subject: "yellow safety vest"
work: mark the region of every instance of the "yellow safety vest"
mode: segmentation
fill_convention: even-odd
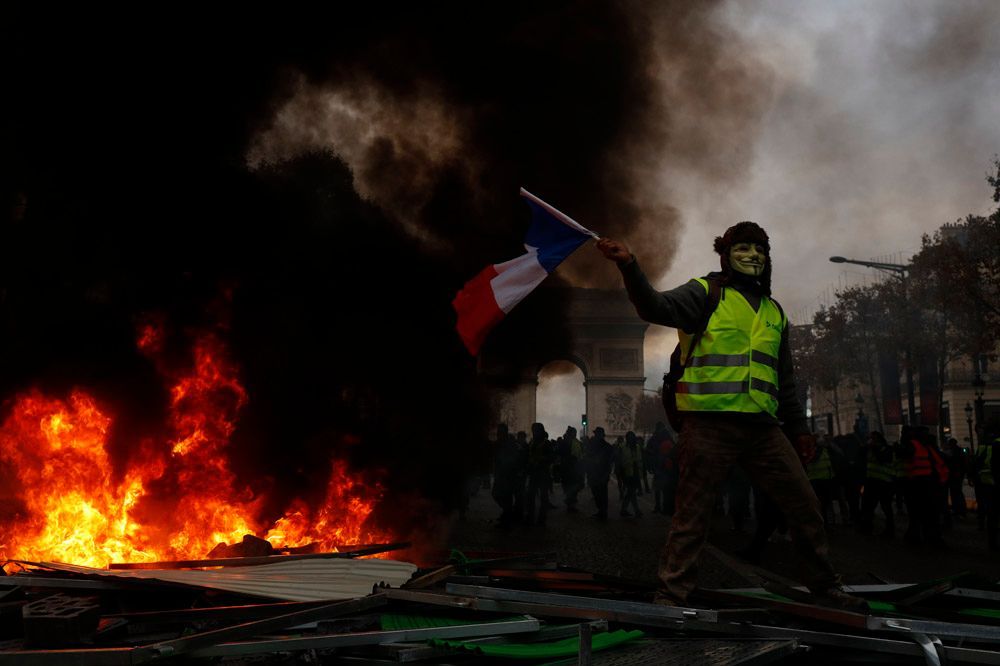
[[[871,460],[868,461],[866,477],[870,480],[890,481],[894,480],[896,467],[892,461],[885,463],[881,463],[874,459],[874,454]]]
[[[807,465],[807,476],[810,481],[815,480],[826,480],[834,478],[834,471],[828,447],[823,446],[814,460]]]
[[[633,476],[639,468],[638,466],[641,459],[641,452],[637,446],[635,451],[631,450],[629,446],[626,444],[622,446],[619,455],[619,463],[621,471],[625,476]]]
[[[736,289],[723,287],[720,300],[676,387],[676,403],[679,411],[765,413],[776,416],[778,407],[778,363],[782,334],[788,322],[776,303],[767,297],[762,297],[757,312]],[[686,359],[694,336],[678,330],[682,358]],[[698,281],[708,291],[708,281],[699,277]]]
[[[985,447],[985,453],[981,455],[980,460],[979,480],[982,485],[994,485],[995,481],[992,471],[992,459],[995,447],[1000,443],[1000,439],[990,445]]]

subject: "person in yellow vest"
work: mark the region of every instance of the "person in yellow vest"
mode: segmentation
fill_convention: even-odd
[[[619,468],[625,491],[624,499],[621,505],[620,512],[621,517],[642,517],[642,513],[638,505],[637,496],[640,486],[640,476],[642,468],[641,451],[638,445],[638,439],[634,432],[628,431],[625,437],[625,441],[619,452]],[[631,506],[632,512],[628,512]]]
[[[806,466],[807,477],[819,501],[824,522],[827,526],[831,524],[834,481],[834,468],[830,450],[831,443],[828,436],[817,441],[817,454]]]
[[[892,502],[894,487],[895,469],[892,449],[881,432],[873,431],[869,435],[865,453],[867,460],[860,519],[858,530],[861,534],[872,535],[874,527],[874,514],[876,506],[881,507],[885,517],[885,526],[880,535],[889,538],[894,537],[895,523]]]
[[[818,501],[799,459],[812,460],[816,444],[808,429],[806,416],[796,394],[788,336],[788,320],[771,294],[770,242],[764,229],[751,221],[739,222],[715,240],[714,248],[720,258],[721,270],[662,293],[652,288],[626,244],[605,237],[596,246],[607,260],[617,262],[630,298],[639,316],[650,323],[677,328],[685,367],[676,389],[676,406],[683,418],[679,453],[680,472],[675,512],[658,571],[661,586],[654,600],[661,604],[684,606],[697,583],[697,559],[706,539],[718,491],[732,466],[739,463],[749,475],[784,511],[803,565],[804,581],[819,602],[860,611],[868,610],[865,601],[844,593],[829,558],[829,548]]]
[[[1000,472],[1000,423],[992,422],[985,427],[981,445],[976,457],[976,468],[978,472],[978,478],[976,486],[977,506],[977,515],[982,517],[981,524],[987,532],[989,548],[995,551],[1000,549],[1000,539],[997,532],[1000,527],[1000,493],[996,482]]]

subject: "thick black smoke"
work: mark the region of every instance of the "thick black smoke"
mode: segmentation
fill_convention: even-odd
[[[358,465],[388,468],[391,514],[411,490],[447,505],[454,500],[462,473],[473,465],[486,416],[473,366],[454,333],[450,300],[461,284],[484,266],[516,255],[527,219],[516,192],[524,184],[606,234],[663,242],[674,233],[672,209],[645,191],[654,181],[651,147],[673,141],[669,100],[658,94],[656,57],[672,47],[635,4],[565,1],[541,3],[381,3],[259,11],[247,6],[115,10],[83,6],[52,12],[19,7],[6,13],[2,187],[4,202],[0,271],[0,394],[8,404],[17,391],[36,384],[58,393],[77,385],[93,389],[117,416],[113,445],[124,461],[138,438],[162,430],[165,394],[160,375],[135,346],[136,327],[148,316],[163,316],[176,364],[185,364],[194,332],[214,328],[230,341],[250,398],[234,438],[238,469],[248,483],[273,486],[279,499],[321,486],[325,459],[339,446]],[[656,19],[676,32],[677,52],[667,59],[675,90],[699,89],[699,102],[712,98],[710,79],[722,47],[704,12],[681,4]],[[557,348],[566,335],[557,312],[529,303],[498,332],[497,352],[516,355],[531,339],[538,349]],[[364,114],[352,122],[359,136],[331,136],[324,122],[326,92]],[[713,147],[707,127],[681,141],[677,160],[699,161],[693,153]],[[739,119],[753,106],[739,85],[741,107],[718,112]],[[727,84],[749,78],[739,66],[726,72]],[[363,446],[344,446],[345,435],[361,435]]]

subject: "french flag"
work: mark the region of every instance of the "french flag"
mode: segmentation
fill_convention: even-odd
[[[489,332],[520,302],[533,290],[564,260],[581,245],[590,239],[599,237],[566,215],[522,188],[519,192],[531,208],[531,223],[525,239],[525,254],[503,263],[489,266],[464,285],[451,303],[457,314],[457,331],[470,354],[477,355]]]

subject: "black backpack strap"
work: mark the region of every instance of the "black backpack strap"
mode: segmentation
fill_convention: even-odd
[[[669,371],[664,375],[661,397],[668,421],[675,431],[680,432],[683,426],[683,419],[676,405],[676,387],[693,355],[694,350],[699,343],[711,317],[718,305],[723,295],[723,290],[721,285],[716,279],[706,278],[708,285],[708,296],[705,301],[702,316],[683,364],[681,362],[681,351],[680,344],[676,345],[671,355]]]
[[[704,332],[707,328],[710,319],[722,298],[722,286],[717,279],[710,278],[705,278],[708,285],[708,292],[698,329],[695,333],[682,367],[686,368],[690,362],[694,351],[700,342]]]
[[[786,316],[782,307],[779,302],[772,298],[773,297],[768,297],[772,304],[778,309],[783,321],[787,321],[787,316]]]

